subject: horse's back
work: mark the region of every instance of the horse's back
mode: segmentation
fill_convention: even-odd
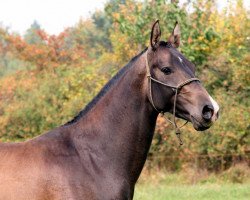
[[[40,193],[39,188],[37,185],[38,176],[41,176],[41,163],[36,157],[38,152],[35,148],[30,150],[29,146],[25,143],[21,143],[5,144],[0,143],[0,158],[1,156],[0,165],[0,200],[5,199],[35,199],[33,195],[35,189],[36,193]],[[29,188],[28,190],[24,188]]]
[[[43,136],[27,142],[8,144],[0,143],[0,200],[10,200],[14,199],[25,200],[30,199],[34,200],[39,199],[51,199],[49,200],[58,199],[62,200],[65,199],[78,199],[83,196],[89,196],[92,200],[92,192],[86,183],[83,171],[76,151],[69,141],[55,135],[51,134],[47,136]]]

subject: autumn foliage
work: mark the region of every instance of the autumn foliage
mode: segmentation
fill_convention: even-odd
[[[187,58],[196,64],[197,74],[213,97],[219,102],[221,109],[221,114],[219,122],[204,133],[200,134],[194,131],[190,124],[183,129],[184,146],[180,148],[172,128],[163,118],[159,118],[155,135],[149,157],[154,163],[161,166],[168,162],[171,169],[179,169],[192,161],[193,156],[199,156],[200,166],[216,171],[222,164],[225,168],[229,166],[234,158],[241,159],[249,156],[250,150],[250,112],[249,108],[250,80],[250,26],[249,11],[243,5],[241,0],[232,1],[227,7],[219,12],[216,6],[216,1],[197,0],[181,5],[164,1],[141,1],[129,0],[123,1],[113,0],[106,3],[104,10],[95,12],[89,19],[81,20],[73,27],[68,28],[58,35],[48,35],[35,21],[23,36],[10,32],[2,26],[0,30],[0,141],[19,141],[31,138],[47,131],[68,121],[82,109],[98,92],[105,83],[135,55],[148,46],[150,30],[153,21],[159,18],[166,41],[176,20],[180,22],[182,34],[182,44],[180,49]],[[223,160],[219,161],[215,155],[221,156]]]

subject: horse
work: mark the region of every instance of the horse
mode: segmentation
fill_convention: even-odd
[[[129,200],[133,199],[135,185],[144,166],[154,133],[157,118],[159,113],[174,112],[174,116],[191,122],[195,130],[202,131],[212,126],[218,117],[219,106],[212,98],[195,75],[195,67],[178,49],[180,42],[180,28],[177,22],[170,36],[166,41],[161,41],[161,31],[158,19],[152,26],[149,46],[136,56],[111,79],[94,99],[75,117],[70,121],[48,132],[30,140],[18,143],[0,143],[0,200]]]

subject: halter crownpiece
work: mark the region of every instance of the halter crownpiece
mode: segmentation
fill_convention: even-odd
[[[149,83],[149,100],[152,105],[157,112],[162,114],[167,121],[171,123],[174,127],[175,128],[175,132],[179,140],[180,145],[184,144],[183,143],[180,136],[181,132],[180,133],[180,128],[181,128],[189,122],[187,121],[182,125],[179,127],[177,126],[176,119],[176,103],[177,99],[178,91],[180,91],[182,87],[194,81],[201,81],[197,78],[192,78],[188,79],[180,84],[176,86],[173,86],[160,81],[152,77],[151,73],[150,72],[150,68],[148,62],[148,49],[146,52],[146,64],[147,76]],[[156,82],[157,83],[171,88],[175,90],[174,102],[173,109],[173,121],[172,121],[166,117],[164,111],[159,111],[156,107],[153,100],[152,93],[152,81]]]

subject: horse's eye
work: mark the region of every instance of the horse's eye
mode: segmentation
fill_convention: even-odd
[[[172,73],[172,71],[169,67],[165,67],[160,70],[165,74],[168,75]]]

